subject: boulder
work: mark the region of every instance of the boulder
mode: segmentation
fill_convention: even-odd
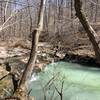
[[[0,66],[0,98],[7,97],[7,96],[11,96],[14,90],[13,81],[12,80],[12,76],[8,74],[10,73],[8,72],[3,68]]]

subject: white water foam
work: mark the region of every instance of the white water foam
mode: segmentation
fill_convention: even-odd
[[[31,78],[30,83],[37,80],[39,77],[40,76],[36,75],[36,73],[33,73],[32,77]]]

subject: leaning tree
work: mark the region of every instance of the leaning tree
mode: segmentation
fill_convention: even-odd
[[[95,52],[96,57],[99,63],[100,63],[100,42],[99,44],[100,40],[94,29],[93,29],[85,15],[83,10],[82,7],[82,1],[80,0],[73,0],[76,2],[74,4],[76,12],[76,16],[78,17],[86,32],[89,38],[89,39],[93,46],[93,48]]]

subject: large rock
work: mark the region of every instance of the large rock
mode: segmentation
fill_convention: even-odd
[[[7,75],[9,74],[5,69],[0,66],[0,98],[7,97],[7,96],[11,96],[11,95],[13,92],[14,88],[13,84],[12,77],[11,75]],[[5,76],[6,76],[6,77],[5,78]]]

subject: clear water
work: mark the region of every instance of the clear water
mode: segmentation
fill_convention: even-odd
[[[31,95],[35,97],[35,100],[61,100],[58,91],[61,92],[62,85],[63,83],[63,89],[62,97],[63,95],[63,100],[100,100],[100,69],[98,68],[91,68],[87,66],[83,66],[78,64],[67,63],[63,62],[56,62],[58,63],[53,63],[48,65],[42,72],[37,75],[34,75],[34,76],[31,81],[30,88],[32,88],[32,90]]]

